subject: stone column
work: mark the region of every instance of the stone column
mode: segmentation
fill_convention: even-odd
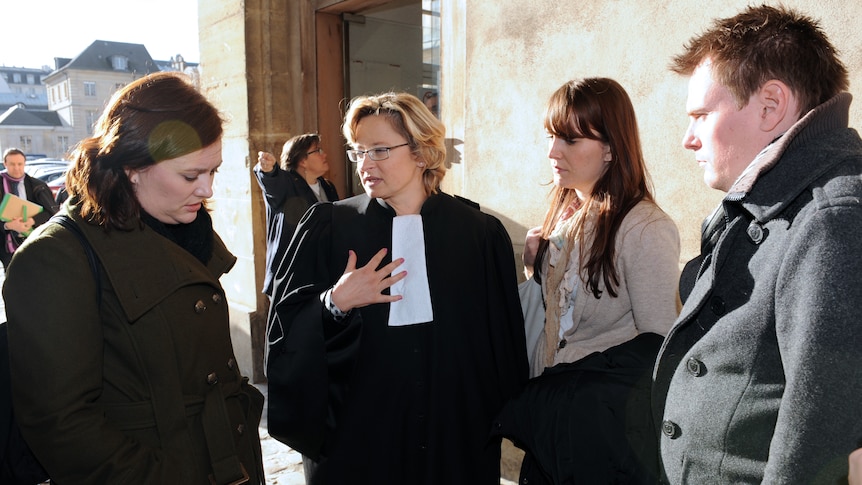
[[[301,21],[307,2],[294,2],[287,0],[249,0],[242,2],[231,0],[198,0],[201,59],[201,90],[222,112],[226,122],[223,143],[223,163],[216,178],[212,208],[215,228],[238,259],[236,266],[222,279],[231,309],[231,323],[234,348],[244,374],[251,376],[255,382],[264,382],[263,357],[268,300],[261,292],[265,268],[265,208],[261,192],[252,173],[260,149],[280,154],[281,146],[292,135],[315,129],[315,98],[306,92],[307,81],[307,55],[301,55],[300,39],[304,28]]]

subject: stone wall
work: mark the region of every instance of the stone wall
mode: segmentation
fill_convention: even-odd
[[[443,0],[444,61],[441,109],[446,125],[457,140],[457,162],[447,178],[447,189],[482,203],[484,209],[497,215],[505,222],[518,251],[528,228],[540,224],[546,208],[551,177],[542,122],[543,110],[550,94],[567,80],[582,77],[604,76],[616,79],[628,90],[638,115],[645,155],[659,203],[678,224],[683,242],[682,263],[698,253],[700,222],[720,200],[722,194],[706,187],[692,153],[680,145],[688,121],[685,109],[688,81],[667,70],[671,56],[680,53],[686,40],[707,28],[713,18],[733,15],[750,3],[746,0],[728,0],[706,3],[696,0],[676,0],[645,2],[637,0],[587,1],[531,0],[528,5],[521,1]],[[851,90],[862,96],[862,20],[858,14],[859,0],[832,0],[817,2],[786,0],[782,4],[799,9],[818,20],[838,49],[851,74]],[[851,109],[851,126],[862,126],[862,104],[858,100]]]

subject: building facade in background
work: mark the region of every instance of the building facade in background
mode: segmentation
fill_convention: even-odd
[[[38,69],[0,67],[0,151],[16,146],[28,154],[63,159],[80,140],[92,134],[94,126],[104,107],[114,92],[132,81],[152,72],[163,71],[179,71],[187,73],[199,86],[198,64],[186,62],[180,54],[168,61],[154,61],[143,44],[136,44],[96,40],[75,58],[55,58],[55,68],[45,67]]]

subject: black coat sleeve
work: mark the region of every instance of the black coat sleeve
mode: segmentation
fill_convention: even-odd
[[[34,228],[44,223],[57,212],[58,208],[57,204],[53,197],[49,188],[45,183],[37,179],[32,179],[32,183],[31,200],[43,207],[43,211],[34,216]]]
[[[501,222],[496,218],[489,216],[489,228],[488,247],[485,253],[490,260],[485,266],[488,272],[485,279],[488,285],[497,288],[489,288],[488,295],[498,295],[502,300],[496,301],[492,298],[489,305],[489,321],[501,323],[495,332],[491,332],[491,338],[495,340],[493,345],[499,381],[498,385],[504,401],[515,396],[527,381],[529,376],[529,366],[526,351],[526,342],[524,322],[517,285],[517,279],[513,249],[510,237]]]
[[[358,345],[361,316],[355,311],[343,322],[335,322],[321,304],[320,295],[335,283],[343,270],[347,258],[332,258],[332,204],[322,203],[313,207],[302,219],[282,261],[277,263],[272,304],[268,315],[266,372],[269,384],[268,425],[271,436],[314,459],[319,459],[327,436],[335,426],[338,403],[343,400],[345,381],[352,367]]]

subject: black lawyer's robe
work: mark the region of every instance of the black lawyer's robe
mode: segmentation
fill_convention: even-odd
[[[515,395],[527,380],[528,369],[523,321],[518,297],[514,258],[510,239],[500,221],[447,194],[434,194],[421,207],[434,322],[401,327],[388,327],[389,304],[377,304],[354,310],[345,322],[334,322],[320,301],[320,295],[337,281],[347,265],[348,249],[357,252],[357,267],[365,265],[383,246],[391,250],[392,209],[363,195],[333,204],[318,203],[305,215],[276,273],[275,290],[268,325],[269,433],[320,463],[312,484],[499,484],[500,439],[488,439],[491,422],[507,399]]]
[[[254,173],[266,202],[267,237],[266,256],[266,272],[264,282],[264,294],[272,295],[274,264],[282,259],[298,222],[310,206],[318,202],[317,197],[305,179],[294,170],[282,170],[277,163],[271,172],[263,172],[259,165],[255,166]],[[319,177],[317,181],[328,201],[335,201],[339,199],[335,186],[323,177]]]

